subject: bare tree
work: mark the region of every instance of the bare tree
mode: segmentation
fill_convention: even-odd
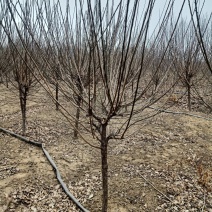
[[[207,88],[206,95],[203,97],[200,93],[196,87],[195,89],[196,93],[197,93],[206,107],[210,109],[211,112],[212,110],[212,100],[210,97],[208,101],[207,96],[211,96],[211,87],[212,83],[211,79],[212,71],[211,58],[212,60],[211,53],[211,39],[212,19],[212,13],[209,14],[209,16],[203,16],[202,14],[202,10],[204,7],[204,3],[206,2],[199,2],[195,0],[193,5],[190,0],[189,2],[188,0],[191,17],[192,22],[195,30],[195,34],[200,47],[205,64],[204,65],[202,61],[202,66],[206,70],[203,70],[202,74],[203,74],[205,81],[204,79],[205,84],[204,88]]]
[[[55,50],[64,57],[59,58],[62,83],[60,85],[61,94],[69,98],[70,106],[76,109],[76,115],[74,115],[60,102],[59,110],[70,122],[73,128],[82,138],[85,131],[90,133],[96,140],[97,145],[85,140],[90,145],[99,149],[101,153],[102,177],[102,188],[103,192],[102,201],[102,212],[106,212],[108,207],[108,149],[109,141],[115,139],[123,139],[130,128],[143,121],[158,114],[158,111],[146,110],[152,105],[158,104],[161,107],[166,106],[159,101],[171,90],[175,83],[170,83],[169,78],[172,74],[170,66],[163,70],[162,66],[167,57],[168,49],[178,22],[185,0],[183,3],[180,12],[174,25],[173,30],[163,42],[159,57],[157,54],[157,63],[153,66],[148,56],[148,32],[155,1],[151,0],[142,7],[143,11],[141,14],[141,6],[138,0],[132,1],[128,0],[115,2],[107,0],[103,6],[100,0],[93,1],[87,0],[86,4],[81,0],[75,2],[75,9],[76,24],[72,26],[72,22],[66,20],[61,13],[56,13],[60,15],[58,27],[65,35],[58,36],[57,32],[53,35],[51,31],[44,27],[40,23],[40,31],[44,31],[44,37],[51,36],[50,44],[53,44]],[[45,5],[37,3],[39,10],[39,23],[46,22],[46,26],[51,25],[52,18],[48,18],[51,12]],[[164,15],[162,29],[170,19],[174,1],[170,0]],[[40,78],[44,79],[41,86],[50,88],[49,82],[45,78],[42,71],[38,70]],[[159,38],[155,39],[154,46],[158,46],[161,41],[163,33],[159,33]],[[48,68],[51,64],[46,58],[49,56],[44,54],[42,58]],[[29,33],[32,39],[42,49],[36,41],[36,37],[33,33]],[[50,89],[46,89],[54,101],[57,101],[52,93]],[[15,9],[15,6],[10,0],[8,4]],[[59,0],[53,7],[60,7]],[[39,69],[35,59],[33,61],[35,66]],[[19,27],[15,24],[16,30],[19,31]],[[30,53],[31,60],[35,56]],[[81,121],[79,121],[79,112],[81,115]],[[50,1],[47,1],[49,6],[51,6]],[[68,11],[65,16],[69,17]],[[20,38],[24,36],[19,33]],[[67,2],[67,12],[69,7]],[[23,44],[25,40],[21,39]],[[62,42],[63,38],[66,42]],[[65,48],[65,52],[61,50]],[[128,110],[124,109],[128,106]],[[28,27],[28,32],[31,32]],[[26,45],[23,46],[27,49]]]
[[[175,52],[173,53],[175,57],[175,61],[174,61],[177,67],[177,72],[179,75],[180,80],[185,87],[186,87],[187,95],[187,107],[191,112],[191,103],[192,87],[194,84],[194,80],[197,76],[198,74],[201,70],[201,62],[202,60],[200,52],[200,47],[198,42],[196,38],[193,26],[191,23],[187,23],[182,19],[180,23],[176,32],[174,42],[174,46],[172,46]]]
[[[26,22],[26,25],[18,25],[19,29],[18,34],[12,29],[17,26],[17,23],[12,24],[12,20],[14,19],[15,14],[10,7],[11,12],[9,16],[9,13],[4,20],[4,24],[3,26],[4,30],[8,37],[8,47],[10,52],[9,54],[12,61],[10,68],[12,69],[13,77],[10,81],[18,91],[19,93],[20,104],[22,117],[22,134],[25,135],[26,133],[26,125],[27,99],[29,94],[29,90],[35,85],[36,81],[33,75],[33,65],[29,55],[33,55],[33,42],[29,35],[28,30],[33,30],[30,16],[32,13],[32,9],[30,5],[26,1],[24,8],[26,9],[22,11],[23,18]],[[16,82],[14,84],[13,80]]]
[[[2,27],[0,27],[0,83],[6,83],[7,88],[8,87],[9,75],[10,75],[9,70],[9,62],[8,62],[10,59],[8,44],[8,40],[7,36]],[[6,10],[5,9],[5,4],[3,3],[1,3],[0,6],[1,13],[0,18],[0,22],[1,24],[3,20],[5,15]]]
[[[9,67],[10,67],[9,63],[8,62],[10,59],[10,53],[9,48],[7,44],[8,44],[7,39],[6,39],[3,37],[0,38],[1,39],[0,46],[1,44],[0,49],[0,84],[3,83],[5,83],[7,88],[9,87],[9,82],[10,74],[11,72]]]
[[[204,6],[204,1],[203,4],[198,4],[200,3],[196,0],[194,0],[194,6],[192,10],[192,4],[190,0],[188,1],[189,5],[190,11],[192,21],[195,28],[195,32],[197,37],[197,39],[201,48],[202,53],[209,70],[211,70],[210,71],[212,75],[212,71],[211,58],[209,53],[210,51],[210,47],[207,43],[207,37],[204,35],[207,35],[207,32],[206,34],[204,33],[208,26],[211,22],[212,16],[212,12],[210,15],[208,19],[209,20],[202,20],[207,23],[203,30],[202,26],[202,22],[201,15],[202,9]],[[194,10],[194,13],[193,11]]]

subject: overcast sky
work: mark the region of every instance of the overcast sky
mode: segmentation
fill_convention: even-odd
[[[164,6],[167,6],[168,0],[156,0],[155,3],[154,8],[151,19],[150,30],[152,32],[159,20],[159,18],[163,11]],[[199,5],[201,5],[202,6],[204,2],[204,8],[203,6],[202,14],[206,15],[207,13],[208,17],[212,11],[212,0],[199,0]],[[174,9],[174,13],[175,17],[177,17],[183,2],[183,0],[175,0]],[[185,19],[190,20],[190,13],[188,5],[188,4],[187,0],[186,3],[185,3],[182,15]],[[74,0],[69,0],[70,7],[72,14],[74,11]],[[66,0],[60,0],[61,4],[65,11],[66,4]],[[145,4],[147,4],[148,0],[140,0],[140,7]],[[101,0],[101,4],[104,5],[106,4],[107,0]],[[120,0],[115,0],[115,3],[118,3],[119,1]],[[191,0],[192,3],[195,0]],[[142,10],[142,8],[141,7],[141,12]],[[87,1],[85,0],[84,0],[85,2]]]
[[[151,18],[150,27],[149,25],[149,30],[150,36],[158,23],[159,19],[159,18],[162,14],[164,7],[166,8],[169,1],[170,0],[155,0],[155,3]],[[209,18],[209,16],[212,12],[212,0],[199,0],[199,7],[202,7],[203,3],[204,3],[202,14],[205,15],[207,14]],[[174,7],[173,12],[174,10],[174,16],[177,17],[179,13],[181,7],[184,0],[175,0]],[[188,22],[190,19],[190,13],[188,5],[188,0],[186,0],[182,14],[182,15]],[[70,14],[74,14],[75,2],[75,0],[69,0],[70,10]],[[149,0],[140,0],[140,5],[139,10],[142,14],[142,10],[145,4],[146,6]],[[67,0],[60,0],[61,6],[63,11],[65,12]],[[106,4],[107,0],[101,0],[102,7],[103,6]],[[119,0],[114,0],[115,4],[119,4]],[[56,0],[50,0],[52,3],[58,1]],[[194,6],[194,0],[190,0]],[[24,2],[26,0],[20,0],[20,2]],[[90,0],[93,2],[95,2],[95,0]],[[84,0],[85,3],[88,0]],[[132,0],[131,0],[131,2],[135,2]],[[16,0],[14,0],[15,3]],[[111,2],[113,0],[109,1]],[[126,0],[123,1],[126,2]],[[78,0],[76,1],[79,2]]]

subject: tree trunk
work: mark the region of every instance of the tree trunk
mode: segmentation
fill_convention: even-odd
[[[19,88],[19,96],[21,109],[22,117],[22,134],[25,135],[26,133],[26,110],[27,96],[28,92],[26,87],[20,85]]]
[[[8,89],[9,85],[9,81],[8,83],[9,79],[8,81],[8,75],[6,73],[6,86]]]
[[[3,74],[1,72],[0,84],[4,83],[3,82]]]
[[[108,202],[108,167],[107,156],[107,152],[108,140],[106,134],[107,126],[107,122],[106,124],[102,124],[101,139],[101,151],[102,169],[102,188],[103,192],[102,199],[102,212],[107,212]]]
[[[77,139],[78,137],[79,120],[80,116],[80,110],[82,99],[83,90],[80,79],[79,80],[79,76],[77,79],[77,83],[76,85],[78,89],[79,93],[79,95],[78,93],[76,97],[77,109],[76,116],[75,125],[74,134],[74,138]]]
[[[189,111],[191,111],[191,87],[189,82],[187,85],[187,93],[188,91],[187,96],[187,102],[188,100],[187,104],[189,104],[187,106]]]
[[[186,74],[186,78],[187,92],[187,106],[189,111],[191,111],[191,77],[189,73],[187,71]]]
[[[58,67],[55,73],[56,81],[55,87],[56,91],[55,95],[56,101],[56,110],[59,110],[59,81],[58,83],[59,80],[60,66],[58,63]]]
[[[95,111],[96,107],[95,109],[96,103],[96,83],[94,83],[93,87],[94,85],[93,92],[92,105],[92,106]]]
[[[132,81],[131,87],[132,85],[131,89],[132,87],[132,95],[131,96],[135,95],[134,94],[134,82]]]
[[[58,97],[59,87],[58,82],[56,82],[56,110],[59,110],[59,101],[58,103],[59,99]]]
[[[126,104],[126,102],[127,98],[127,94],[125,92],[124,95],[124,103]],[[126,105],[125,106],[125,112],[127,112],[127,105]]]
[[[76,115],[75,125],[74,134],[74,138],[77,139],[78,137],[78,132],[79,124],[80,112],[81,100],[81,96],[78,96],[77,99],[77,107],[78,105]]]

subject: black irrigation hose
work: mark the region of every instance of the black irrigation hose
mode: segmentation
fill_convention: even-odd
[[[63,189],[67,195],[77,206],[81,211],[85,212],[89,212],[88,210],[83,207],[75,197],[71,194],[66,185],[63,181],[61,177],[60,173],[56,165],[52,159],[48,152],[43,146],[43,144],[35,141],[32,141],[20,135],[19,135],[7,130],[0,127],[0,132],[2,132],[23,141],[28,143],[39,147],[42,148],[42,149],[44,153],[51,165],[54,169],[55,170],[57,179],[61,185]]]

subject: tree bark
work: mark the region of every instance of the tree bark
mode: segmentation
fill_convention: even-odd
[[[22,117],[22,135],[24,135],[25,137],[26,131],[26,105],[27,101],[28,89],[27,87],[20,85],[19,86],[19,96],[21,109]]]
[[[80,112],[81,100],[81,96],[78,96],[77,99],[77,107],[78,105],[76,115],[75,125],[74,134],[74,138],[77,139],[78,137],[78,132],[79,124]]]
[[[59,110],[59,84],[58,80],[59,80],[60,67],[58,64],[57,70],[55,72],[56,81],[55,88],[56,92],[55,90],[56,94],[55,92],[56,104],[56,110]]]
[[[8,75],[6,73],[6,86],[8,89],[9,85],[9,81],[8,83],[9,79],[8,81]]]
[[[0,74],[1,75],[0,80],[0,84],[4,83],[3,82],[3,73]]]
[[[59,99],[58,97],[59,87],[58,82],[56,82],[56,110],[59,110],[59,101],[58,103]]]
[[[125,92],[124,94],[124,102],[126,102],[127,98],[127,94]],[[127,112],[127,105],[125,105],[125,112]]]
[[[102,212],[107,212],[108,204],[108,169],[107,154],[108,140],[106,134],[107,127],[107,123],[103,123],[105,124],[102,124],[101,139],[101,151],[102,169],[102,188],[103,192],[102,199]]]
[[[189,83],[188,83],[187,87],[188,97],[188,101],[187,99],[188,103],[188,110],[191,111],[191,87]]]
[[[74,138],[77,139],[78,137],[79,120],[80,116],[80,110],[82,99],[83,90],[80,79],[79,78],[78,76],[77,80],[77,84],[76,85],[78,89],[79,93],[79,95],[78,93],[76,97],[77,109],[76,114],[75,125],[74,134]]]
[[[187,92],[187,106],[189,111],[191,111],[191,77],[189,73],[187,71],[186,74],[186,78]]]

